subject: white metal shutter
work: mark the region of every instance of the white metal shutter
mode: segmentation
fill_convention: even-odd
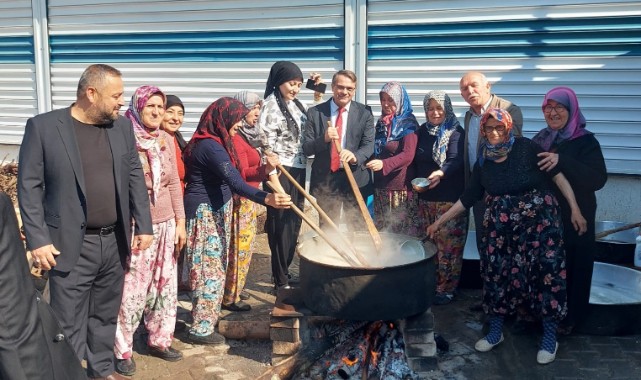
[[[54,108],[66,107],[73,101],[78,78],[85,67],[92,63],[104,63],[112,65],[123,72],[127,104],[134,90],[142,84],[156,85],[168,94],[176,94],[186,105],[185,131],[189,136],[197,124],[201,113],[211,102],[221,96],[230,96],[241,90],[255,91],[262,96],[271,64],[279,60],[289,60],[299,64],[305,76],[312,71],[321,72],[326,79],[335,71],[343,67],[344,47],[344,6],[341,0],[292,0],[287,2],[218,0],[168,0],[162,1],[140,0],[49,0],[48,6],[52,70],[52,88]],[[312,93],[304,89],[300,98],[311,103]]]
[[[493,92],[518,104],[523,111],[525,135],[530,137],[545,126],[541,105],[545,92],[556,86],[568,86],[576,91],[590,131],[594,132],[601,143],[609,173],[641,174],[641,119],[638,114],[641,107],[641,1],[603,1],[596,3],[581,1],[565,1],[559,2],[531,0],[509,3],[501,1],[408,1],[368,0],[368,63],[367,70],[368,102],[380,113],[378,93],[383,84],[390,80],[397,80],[405,85],[412,99],[415,113],[420,120],[425,120],[422,104],[423,95],[430,89],[444,89],[450,95],[461,122],[467,106],[459,91],[459,80],[464,73],[471,70],[483,71],[493,84]]]
[[[0,144],[19,144],[22,140],[22,136],[26,120],[37,113],[35,69],[34,57],[31,0],[17,0],[9,1],[5,0],[0,3],[0,105],[3,109],[0,113]]]

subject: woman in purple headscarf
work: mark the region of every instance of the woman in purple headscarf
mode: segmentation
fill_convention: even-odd
[[[410,182],[413,178],[413,169],[412,164],[418,139],[415,132],[418,127],[418,123],[414,115],[409,97],[404,87],[399,82],[389,82],[384,85],[379,94],[381,105],[381,116],[376,124],[374,156],[365,166],[374,172],[374,213],[378,229],[384,229],[391,232],[405,233],[410,225],[410,218],[408,211],[412,192]]]
[[[131,121],[150,199],[154,238],[151,246],[144,250],[133,249],[126,269],[122,301],[118,319],[114,351],[116,358],[116,371],[124,375],[131,376],[136,369],[133,357],[133,336],[142,318],[148,331],[148,345],[150,354],[169,361],[176,361],[182,359],[182,352],[171,348],[176,319],[177,289],[177,257],[185,242],[185,216],[182,198],[182,190],[178,173],[173,138],[160,128],[165,114],[166,96],[158,87],[145,85],[136,89],[125,116]]]
[[[573,90],[567,87],[556,87],[548,92],[543,101],[542,110],[548,127],[542,130],[532,139],[546,151],[539,154],[541,170],[548,171],[558,169],[564,174],[572,187],[579,207],[588,224],[586,233],[579,236],[571,226],[571,209],[562,197],[557,197],[560,203],[564,225],[564,239],[566,252],[568,297],[568,316],[562,321],[559,331],[566,334],[571,332],[579,316],[584,315],[588,307],[594,259],[594,253],[596,249],[595,236],[596,198],[594,193],[605,185],[607,178],[607,172],[602,152],[599,143],[592,133],[585,129],[586,121],[580,109],[576,95]]]
[[[481,142],[479,148],[479,156],[468,185],[460,199],[427,229],[428,235],[433,237],[438,229],[451,219],[484,197],[486,206],[483,221],[485,234],[481,237],[480,258],[483,286],[483,307],[489,318],[490,332],[475,344],[475,350],[482,352],[488,352],[503,341],[502,327],[505,315],[514,315],[519,307],[524,307],[543,321],[543,335],[537,355],[537,363],[546,364],[554,360],[558,346],[556,333],[558,322],[564,318],[566,313],[565,253],[563,248],[561,211],[548,179],[553,179],[572,208],[572,228],[576,228],[579,234],[585,233],[586,223],[578,208],[572,189],[562,173],[558,169],[545,172],[538,170],[537,163],[541,148],[529,139],[514,136],[512,118],[507,111],[497,108],[489,108],[482,117],[480,123]]]

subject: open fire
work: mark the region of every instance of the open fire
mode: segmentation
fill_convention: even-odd
[[[298,374],[293,378],[310,380],[321,379],[337,380],[354,379],[418,379],[418,375],[409,367],[405,354],[403,337],[398,328],[392,323],[386,323],[382,321],[369,323],[353,333],[341,343],[326,352],[307,369]]]
[[[430,310],[420,315],[394,321],[376,321],[372,322],[344,320],[325,316],[314,315],[300,300],[300,290],[294,289],[283,296],[279,294],[272,316],[270,334],[273,344],[272,369],[260,379],[307,379],[311,380],[330,379],[420,379],[422,374],[436,368],[436,347],[433,330],[433,315]]]

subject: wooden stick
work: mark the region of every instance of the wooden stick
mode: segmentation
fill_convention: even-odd
[[[286,169],[279,164],[277,167],[285,176],[310,203],[318,212],[321,217],[333,228],[343,241],[346,245],[353,253],[357,258],[359,262],[367,264],[367,260],[365,258],[341,232],[338,227],[317,203],[315,199],[296,181]]]
[[[637,222],[637,223],[630,224],[619,227],[612,229],[603,231],[596,234],[595,235],[595,239],[598,239],[597,240],[614,233],[623,231],[637,227],[641,227],[641,222]]]
[[[360,263],[352,258],[349,253],[345,251],[340,247],[335,244],[326,233],[307,216],[304,212],[299,209],[296,205],[292,204],[291,207],[294,212],[300,217],[316,232],[327,242],[329,246],[335,250],[349,265],[353,267],[357,267],[366,266],[367,263]],[[274,191],[283,194],[285,194],[276,189],[274,185],[271,184],[271,182],[267,181],[267,185]]]
[[[382,248],[382,240],[378,231],[375,226],[372,218],[366,205],[352,172],[348,162],[345,160],[343,166],[348,179],[362,215],[364,219],[377,251],[380,252]],[[338,139],[333,139],[339,156],[342,150],[342,147]],[[327,120],[328,127],[332,127],[331,121]]]

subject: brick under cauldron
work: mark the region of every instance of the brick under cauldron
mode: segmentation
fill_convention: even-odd
[[[407,366],[413,375],[404,377],[408,379],[423,378],[426,373],[435,369],[437,362],[436,356],[437,352],[433,329],[434,317],[430,308],[423,314],[396,321],[363,322],[342,320],[327,316],[317,315],[304,306],[299,288],[279,292],[271,315],[270,328],[270,337],[272,341],[272,363],[274,371],[281,379],[296,378],[308,379],[317,378],[358,379],[365,378],[363,372],[378,360],[387,360],[383,358],[378,358],[374,348],[378,347],[387,354],[383,355],[394,359],[387,359],[390,368],[384,370],[401,375]],[[319,370],[325,370],[328,377],[320,377]],[[402,348],[398,342],[404,342],[404,352]],[[387,364],[380,363],[379,367]]]

